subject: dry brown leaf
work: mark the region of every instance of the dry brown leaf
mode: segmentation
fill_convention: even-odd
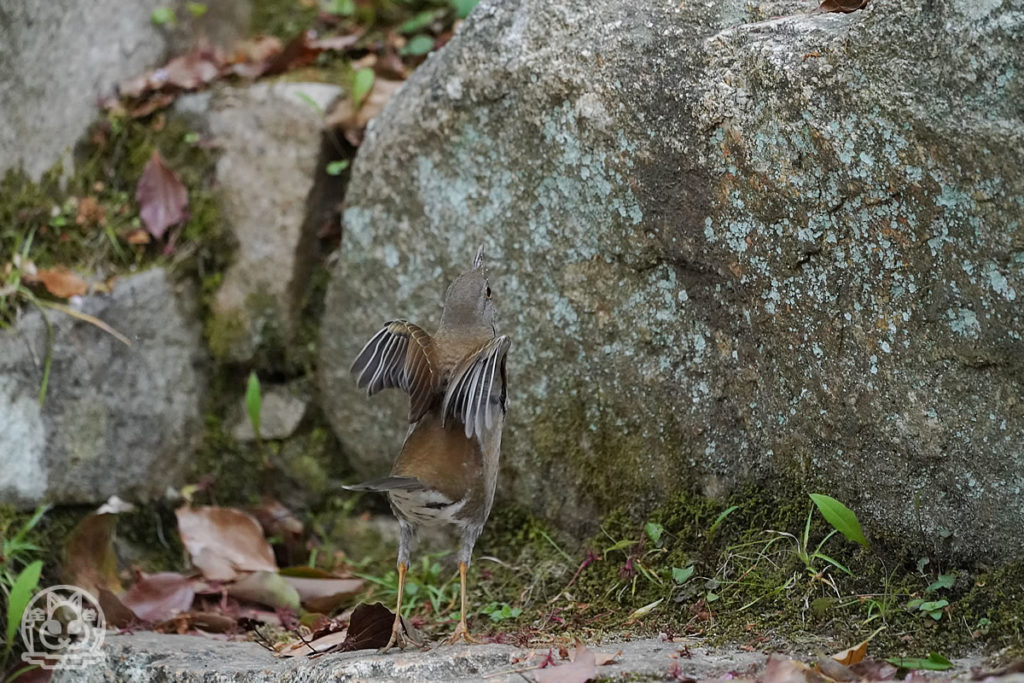
[[[117,628],[127,628],[142,622],[115,594],[108,589],[99,588],[98,602],[108,625]]]
[[[347,638],[348,631],[345,629],[340,631],[329,633],[321,637],[304,642],[300,641],[284,645],[277,653],[283,657],[289,657],[309,655],[315,652],[320,653],[339,648]]]
[[[169,93],[157,93],[152,95],[129,111],[130,118],[142,118],[158,110],[168,106],[176,100],[175,95]]]
[[[65,583],[81,587],[98,596],[102,588],[116,593],[121,591],[121,585],[117,573],[117,560],[113,545],[113,535],[117,521],[117,515],[90,513],[77,524],[70,534],[64,546],[64,569]]]
[[[235,44],[233,60],[238,63],[247,62],[252,63],[265,61],[282,51],[283,45],[278,37],[264,35],[248,40],[239,41]]]
[[[622,650],[620,650],[615,653],[594,652],[595,658],[595,662],[598,667],[615,663],[615,660],[622,654]]]
[[[311,48],[323,51],[343,51],[352,47],[360,40],[364,33],[363,29],[359,29],[352,33],[345,35],[334,35],[310,40],[309,45]]]
[[[85,228],[104,225],[106,221],[104,208],[94,196],[87,196],[80,199],[78,203],[76,217],[76,225]]]
[[[815,670],[827,677],[835,681],[853,681],[859,678],[849,667],[829,657],[821,656],[816,663]]]
[[[817,10],[827,12],[834,12],[849,13],[863,8],[868,4],[868,0],[823,0]]]
[[[170,227],[183,221],[188,204],[187,190],[175,172],[165,164],[159,152],[155,149],[144,169],[137,186],[136,199],[140,206],[140,215],[150,234],[157,239],[161,239]]]
[[[267,498],[261,505],[253,507],[248,510],[262,526],[267,536],[299,536],[303,534],[304,525],[293,512],[277,500]]]
[[[86,294],[88,290],[88,284],[80,277],[68,269],[63,267],[50,268],[37,270],[34,280],[39,282],[53,295],[60,298],[67,298]]]
[[[756,679],[761,683],[811,683],[819,680],[820,676],[802,663],[777,655],[771,655],[764,670]]]
[[[184,90],[194,90],[211,82],[220,76],[222,61],[216,53],[208,50],[198,50],[173,59],[165,65],[162,69],[158,69],[150,80],[150,85],[162,82]]]
[[[136,582],[121,598],[122,603],[144,621],[155,622],[165,620],[191,608],[195,593],[192,580],[182,574],[171,572],[163,572],[150,575],[142,575]]]
[[[201,507],[189,507],[185,506],[176,511],[181,538],[192,559],[193,564],[210,580],[228,581],[237,578],[240,572],[259,571],[276,572],[277,568],[270,545],[264,538],[258,522],[250,516],[238,510],[211,506]]]
[[[533,673],[534,678],[537,683],[585,683],[598,675],[595,653],[591,651],[582,645],[577,645],[572,662],[540,669]]]
[[[868,645],[873,638],[885,628],[884,626],[877,629],[861,642],[847,649],[832,655],[830,658],[845,666],[850,666],[863,660],[866,656]]]
[[[129,244],[136,245],[144,245],[150,243],[152,239],[149,233],[143,229],[138,228],[129,232],[124,238]]]
[[[347,637],[338,649],[342,651],[350,651],[366,649],[376,649],[384,647],[390,640],[395,614],[379,602],[372,605],[361,604],[356,607],[352,614],[347,631]]]
[[[898,667],[884,661],[872,660],[864,660],[850,667],[851,671],[861,680],[876,681],[884,681],[894,678],[898,671]]]
[[[235,630],[237,622],[234,618],[219,613],[196,611],[181,612],[170,619],[154,624],[153,629],[158,632],[183,633],[192,630],[199,630],[211,633],[224,633]]]
[[[265,64],[265,68],[260,75],[276,75],[294,68],[307,65],[313,62],[321,51],[311,46],[312,36],[310,31],[304,31],[286,44],[280,52],[269,59]]]
[[[372,90],[357,111],[350,97],[342,100],[328,115],[325,122],[328,127],[340,128],[348,141],[357,147],[362,139],[363,132],[368,122],[378,115],[392,95],[402,85],[403,81],[380,78],[376,78]]]

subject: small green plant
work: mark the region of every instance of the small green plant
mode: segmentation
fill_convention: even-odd
[[[506,603],[491,602],[481,609],[481,613],[489,617],[491,621],[495,623],[519,617],[522,613],[523,609],[518,607],[514,608]]]
[[[186,10],[195,18],[199,18],[205,15],[208,11],[208,7],[206,4],[198,2],[186,2]]]
[[[648,521],[644,527],[644,531],[648,538],[656,545],[660,545],[660,542],[665,530],[661,524]]]
[[[404,55],[415,56],[421,56],[430,53],[434,48],[435,40],[432,36],[425,34],[418,34],[414,36],[401,48],[400,53]]]
[[[0,672],[7,671],[15,654],[16,637],[26,606],[37,589],[43,566],[43,562],[33,557],[40,552],[40,548],[28,540],[28,536],[38,524],[49,508],[43,505],[11,535],[8,526],[0,527],[0,590],[3,594],[3,601],[6,613],[3,648],[0,652]],[[34,667],[29,667],[13,673],[9,680],[13,680]]]
[[[402,615],[407,617],[428,605],[435,614],[441,613],[447,605],[453,605],[457,602],[459,594],[459,586],[454,573],[443,580],[443,567],[439,560],[451,553],[446,552],[424,555],[418,564],[412,563],[407,572],[402,608]],[[367,573],[354,572],[354,575],[372,584],[371,594],[374,598],[387,604],[396,602],[398,593],[398,578],[397,571],[393,569],[380,576]]]
[[[375,82],[375,74],[372,68],[367,67],[357,70],[354,75],[351,93],[351,97],[353,104],[353,108],[358,110],[372,90]]]
[[[834,584],[819,567],[818,560],[824,561],[850,576],[854,576],[849,570],[837,561],[822,552],[822,547],[839,531],[834,529],[821,540],[812,551],[810,545],[810,531],[814,508],[809,511],[802,536],[798,537],[787,532],[773,532],[779,535],[791,539],[794,544],[794,553],[801,561],[810,575],[814,578],[821,580],[832,587],[838,595],[838,590]]]
[[[678,585],[681,585],[687,582],[692,576],[695,570],[693,564],[685,568],[671,567],[672,581]]]
[[[349,167],[350,163],[349,159],[343,159],[330,162],[326,165],[326,173],[331,176],[339,176],[343,171]]]
[[[355,5],[354,0],[330,0],[326,5],[324,9],[326,13],[338,16],[352,16],[355,12]]]
[[[927,658],[910,658],[896,657],[888,658],[886,661],[894,665],[905,669],[918,670],[944,671],[952,668],[952,664],[947,658],[936,652],[932,651]]]
[[[950,603],[945,599],[916,598],[909,601],[906,606],[908,610],[917,611],[937,621],[941,620],[943,614]],[[953,587],[956,580],[956,573],[940,574],[937,579],[926,587],[925,594],[932,594]]]
[[[161,26],[175,27],[177,23],[177,16],[173,8],[165,6],[159,6],[152,11],[150,19],[154,25]]]

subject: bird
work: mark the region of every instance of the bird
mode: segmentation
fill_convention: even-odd
[[[507,393],[506,360],[511,343],[509,337],[496,332],[496,313],[481,247],[476,253],[470,269],[460,274],[447,289],[439,327],[433,335],[407,320],[390,320],[366,343],[350,367],[357,384],[369,397],[386,388],[397,388],[410,395],[409,432],[388,477],[345,487],[350,490],[386,493],[399,525],[398,570],[398,596],[391,636],[383,651],[416,643],[401,624],[401,607],[410,555],[418,527],[455,526],[460,539],[457,555],[460,583],[460,620],[447,644],[480,642],[468,631],[466,585],[473,548],[491,511],[497,480],[502,432],[505,418]]]

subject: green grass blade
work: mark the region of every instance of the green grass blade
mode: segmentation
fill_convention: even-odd
[[[816,552],[813,557],[822,559],[853,578],[854,574],[847,568],[837,561],[822,553]]]
[[[249,376],[245,398],[245,402],[248,415],[253,427],[256,438],[260,440],[261,414],[261,389],[259,380],[255,370]]]
[[[714,533],[727,516],[739,508],[739,505],[734,505],[721,512],[709,529],[707,536],[710,538]]]

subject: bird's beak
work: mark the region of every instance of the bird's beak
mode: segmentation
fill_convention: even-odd
[[[477,269],[483,266],[483,262],[484,248],[482,244],[478,250],[474,258],[473,265],[473,269]]]

